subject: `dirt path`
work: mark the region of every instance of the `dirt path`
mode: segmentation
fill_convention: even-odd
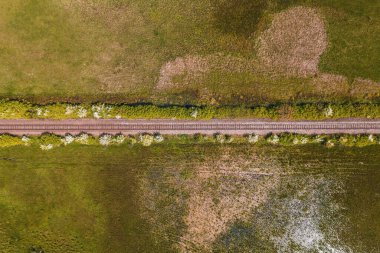
[[[317,121],[274,121],[254,119],[234,120],[167,120],[163,119],[157,120],[118,120],[114,119],[108,120],[80,119],[82,120],[0,120],[0,132],[14,134],[39,134],[47,132],[59,134],[63,134],[67,133],[76,134],[84,132],[96,135],[104,133],[114,133],[133,134],[145,132],[146,133],[177,134],[192,134],[197,133],[210,134],[219,133],[240,135],[250,133],[264,134],[273,133],[288,132],[310,134],[354,133],[365,133],[380,134],[380,120],[349,119],[341,120]]]

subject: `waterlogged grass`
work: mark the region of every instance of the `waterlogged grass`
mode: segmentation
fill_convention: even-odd
[[[379,204],[379,146],[359,148],[335,147],[331,149],[316,145],[286,147],[276,146],[256,146],[249,144],[195,144],[173,141],[149,147],[135,146],[104,147],[94,146],[68,146],[44,152],[37,148],[19,147],[0,149],[0,246],[3,252],[27,252],[32,247],[41,247],[47,252],[177,252],[183,243],[180,238],[187,233],[185,219],[189,214],[188,210],[193,192],[191,187],[198,179],[199,171],[223,171],[231,166],[235,172],[238,165],[243,171],[247,163],[254,162],[258,168],[271,164],[276,165],[266,173],[282,172],[281,180],[275,182],[268,199],[252,210],[250,215],[239,218],[229,224],[226,230],[212,243],[211,248],[217,252],[271,252],[283,249],[309,252],[318,246],[339,249],[350,249],[354,252],[375,252],[379,248],[380,235]],[[219,177],[212,177],[202,190],[206,196],[217,194],[222,183],[217,181]],[[218,206],[220,199],[214,198],[214,205]],[[260,176],[246,180],[261,180]],[[295,242],[290,245],[286,244],[291,240]]]
[[[0,2],[0,62],[0,97],[27,98],[38,102],[55,100],[128,102],[155,101],[178,103],[196,102],[203,101],[204,94],[186,90],[181,94],[170,95],[155,91],[160,69],[166,62],[188,55],[209,55],[215,53],[233,55],[242,59],[255,59],[256,39],[264,29],[268,27],[272,14],[292,6],[303,5],[318,7],[326,19],[330,43],[328,51],[323,55],[320,67],[323,72],[342,74],[351,78],[360,77],[379,81],[379,34],[378,1],[364,0],[348,3],[339,0],[329,1],[256,1],[238,0],[232,4],[225,0],[177,1],[134,1],[122,0],[118,1],[28,0],[17,0]],[[364,87],[362,93],[356,94],[348,91],[346,86],[332,89],[334,94],[326,95],[326,88],[316,92],[306,79],[284,80],[263,75],[220,73],[218,78],[213,74],[200,82],[202,87],[214,91],[211,97],[221,103],[246,102],[274,102],[280,100],[303,100],[338,99],[345,100],[349,94],[358,99],[368,98],[365,93],[373,86]],[[378,95],[370,93],[369,99],[377,99]]]
[[[379,228],[380,220],[376,213],[379,209],[379,165],[378,148],[372,147],[360,149],[337,148],[330,151],[323,150],[316,146],[309,146],[300,148],[294,147],[284,150],[279,149],[261,150],[266,156],[275,154],[285,168],[295,168],[293,172],[288,172],[281,177],[281,182],[277,189],[273,191],[269,200],[254,211],[249,219],[236,221],[225,234],[221,235],[214,245],[216,252],[275,252],[279,251],[290,252],[306,252],[339,250],[357,252],[376,252],[380,246],[379,242],[380,234]]]

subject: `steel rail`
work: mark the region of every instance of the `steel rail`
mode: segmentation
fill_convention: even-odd
[[[58,133],[71,133],[86,132],[95,134],[119,132],[129,134],[145,132],[159,132],[167,134],[217,133],[215,132],[238,134],[253,133],[288,132],[318,134],[329,133],[380,133],[380,120],[359,120],[321,121],[260,121],[256,119],[250,120],[159,120],[0,120],[0,133],[23,134],[40,134],[45,132]]]

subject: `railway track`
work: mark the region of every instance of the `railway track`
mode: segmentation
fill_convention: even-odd
[[[287,132],[311,134],[350,133],[371,133],[375,134],[380,133],[380,120],[351,120],[329,121],[290,121],[286,122],[272,121],[244,120],[140,120],[94,120],[90,119],[88,120],[0,120],[0,132],[14,134],[40,134],[46,132],[61,134],[69,133],[76,134],[81,132],[85,132],[93,134],[112,133],[116,133],[133,134],[145,132],[153,133],[158,132],[165,134],[188,134],[199,133],[210,134],[214,133],[237,134],[256,133],[261,134]]]

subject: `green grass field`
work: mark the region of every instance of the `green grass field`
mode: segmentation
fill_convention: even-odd
[[[214,212],[213,205],[220,208],[219,203],[226,203],[225,195],[237,200],[243,185],[274,179],[257,177],[226,182],[236,190],[230,192],[224,187],[225,194],[219,195],[225,180],[231,180],[232,175],[227,179],[221,174],[225,165],[244,171],[251,166],[272,172],[287,171],[280,181],[268,181],[276,185],[263,203],[249,211],[249,218],[242,216],[228,225],[224,232],[216,237],[211,246],[216,252],[273,252],[280,247],[305,250],[306,245],[302,238],[294,237],[293,245],[279,245],[269,239],[277,236],[289,240],[290,235],[299,233],[293,225],[293,221],[303,222],[303,217],[308,217],[308,207],[318,205],[312,211],[317,227],[312,224],[308,233],[315,233],[317,238],[330,238],[313,241],[311,247],[328,245],[337,249],[351,249],[355,252],[372,252],[379,248],[380,235],[378,214],[379,210],[379,147],[327,149],[317,145],[298,147],[256,147],[247,145],[185,144],[171,142],[152,146],[148,148],[139,146],[101,147],[72,146],[44,152],[36,148],[26,147],[0,149],[0,247],[2,252],[30,252],[31,247],[40,247],[48,252],[178,252],[182,236],[186,235],[187,227],[185,217],[193,215],[188,206],[204,206],[191,197],[196,193],[212,197],[210,213]],[[208,178],[200,189],[196,184],[205,179],[197,174],[209,170],[216,172],[216,176]],[[197,234],[190,234],[196,242],[189,247],[202,251],[196,240]],[[295,200],[299,205],[300,213],[293,213]],[[225,208],[239,214],[239,210],[226,204]],[[197,219],[207,219],[209,214],[205,214]],[[204,232],[213,233],[207,227]],[[289,231],[284,235],[281,231]]]
[[[206,141],[199,136],[196,142],[184,137],[168,138],[162,143],[146,147],[128,144],[107,147],[74,144],[42,152],[38,145],[0,148],[0,252],[8,253],[65,252],[121,252],[243,252],[378,252],[380,248],[380,209],[379,144],[360,148],[340,145],[330,148],[318,144],[292,145],[291,137],[285,137],[285,146],[247,144],[247,139],[237,138],[231,144]],[[286,103],[278,108],[259,108],[255,114],[239,107],[207,107],[199,111],[199,118],[263,115],[273,117],[278,113],[283,118],[322,118],[326,109],[320,104],[290,107],[287,102],[333,102],[334,117],[377,115],[376,105],[338,104],[343,101],[380,102],[380,1],[376,0],[235,0],[2,0],[0,6],[0,98],[26,99],[38,104],[63,101],[77,102],[142,103],[181,105],[273,105]],[[258,49],[261,35],[268,30],[279,13],[295,6],[314,7],[325,23],[328,45],[318,65],[320,73],[303,77],[287,75],[263,66]],[[112,116],[139,117],[169,117],[190,118],[196,109],[184,107],[127,107],[113,108]],[[4,101],[0,114],[4,117],[37,117],[39,106]],[[66,104],[50,104],[43,108],[48,117],[69,117]],[[3,144],[25,143],[9,136],[4,138]],[[361,136],[356,146],[368,144],[369,136]],[[90,104],[85,104],[89,113],[93,113]]]
[[[110,0],[105,1],[41,0],[17,0],[0,2],[0,62],[0,97],[26,98],[39,102],[61,100],[84,101],[136,102],[147,101],[170,103],[210,103],[215,100],[219,103],[254,102],[272,102],[289,99],[294,100],[379,99],[379,88],[376,84],[354,85],[351,80],[358,77],[380,82],[379,41],[380,31],[379,2],[375,0],[347,1],[336,0],[332,1],[253,1],[240,0],[231,7],[228,1],[217,0],[185,1],[150,1]],[[320,63],[321,71],[344,75],[350,79],[343,85],[329,89],[315,87],[307,80],[297,78],[290,80],[265,74],[245,73],[212,73],[185,85],[179,82],[185,89],[163,92],[154,89],[159,77],[160,68],[167,62],[186,55],[207,55],[219,53],[253,61],[256,57],[256,38],[268,27],[273,13],[297,5],[305,5],[319,8],[327,23],[329,46]]]
[[[140,218],[137,200],[137,187],[141,158],[136,154],[137,150],[131,150],[127,148],[116,149],[88,148],[81,148],[75,147],[71,149],[57,150],[48,154],[32,149],[10,149],[0,151],[2,156],[0,168],[0,211],[1,215],[0,228],[0,247],[2,252],[27,252],[32,246],[41,247],[47,252],[137,252],[150,252],[155,249],[159,252],[167,252],[159,240],[149,232],[149,226]]]

